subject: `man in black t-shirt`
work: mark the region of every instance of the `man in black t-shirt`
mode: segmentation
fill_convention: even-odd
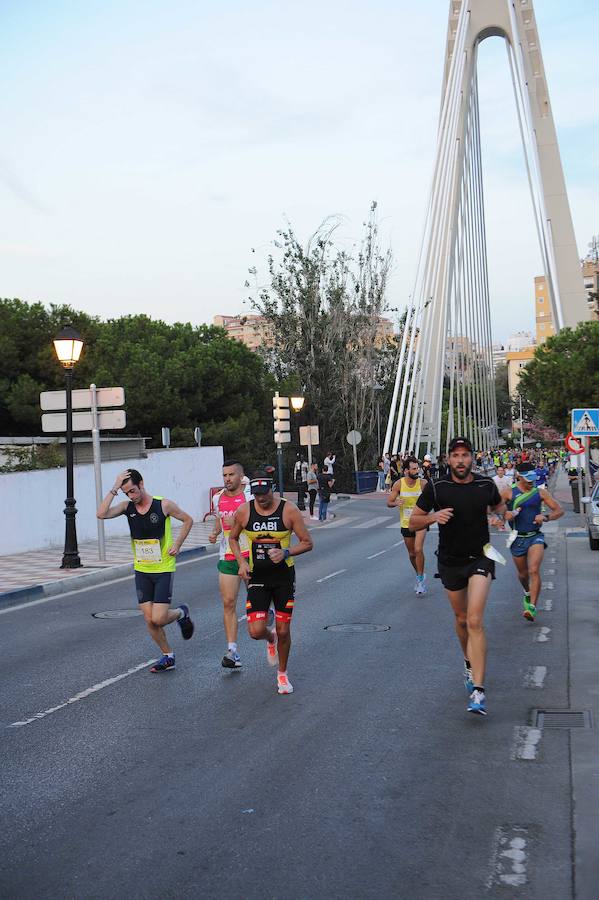
[[[468,711],[486,716],[484,685],[486,654],[486,641],[483,623],[484,611],[495,567],[489,533],[488,510],[502,515],[506,509],[495,484],[491,478],[472,473],[473,457],[472,446],[468,438],[454,438],[449,445],[449,474],[435,481],[428,482],[417,502],[410,519],[409,528],[414,531],[422,530],[435,522],[439,523],[438,572],[456,617],[456,631],[464,656],[464,679],[470,698]],[[493,517],[490,523],[503,528],[503,518]]]

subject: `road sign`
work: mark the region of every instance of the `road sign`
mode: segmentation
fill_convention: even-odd
[[[110,408],[123,406],[125,402],[125,393],[123,387],[96,389],[96,402],[98,408]],[[40,406],[43,411],[49,412],[66,410],[66,391],[51,391],[40,393]],[[78,389],[72,391],[72,410],[92,408],[92,389]]]
[[[599,436],[599,409],[579,408],[581,409],[573,409],[571,415],[571,431],[573,435],[577,437],[590,436]]]
[[[291,441],[290,426],[290,421],[289,398],[279,396],[277,392],[273,398],[273,410],[274,440],[279,446],[284,443],[288,443]]]
[[[582,454],[584,451],[581,441],[577,440],[571,432],[565,437],[565,445],[567,450],[571,453],[575,455]]]
[[[161,435],[162,443],[165,448],[170,448],[170,427],[161,427]]]
[[[360,432],[356,430],[352,430],[347,434],[346,439],[349,444],[355,447],[361,443],[362,437]]]
[[[540,449],[542,445],[540,442],[537,442],[535,446],[536,446],[537,449]]]
[[[194,430],[194,438],[198,447],[202,446],[201,445],[202,432],[200,427],[198,425]]]
[[[98,429],[103,430],[118,430],[126,427],[126,414],[124,410],[108,410],[98,412]],[[66,413],[47,413],[42,415],[42,432],[47,433],[66,433]],[[93,417],[91,411],[73,413],[73,432],[92,431],[93,425]]]
[[[319,443],[319,427],[307,425],[308,426],[301,426],[299,430],[300,438],[300,446],[317,446]]]

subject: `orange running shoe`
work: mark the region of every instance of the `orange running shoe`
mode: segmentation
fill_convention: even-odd
[[[278,694],[289,694],[293,693],[293,687],[288,678],[286,673],[279,672],[277,676],[277,682]]]

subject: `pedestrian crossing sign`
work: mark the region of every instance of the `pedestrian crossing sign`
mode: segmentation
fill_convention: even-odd
[[[572,434],[577,437],[586,436],[599,436],[599,409],[583,409],[572,409]]]

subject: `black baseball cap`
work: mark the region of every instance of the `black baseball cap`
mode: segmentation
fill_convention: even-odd
[[[271,478],[260,476],[255,476],[250,481],[250,490],[253,495],[263,495],[272,490],[273,485],[273,481]]]
[[[449,444],[448,450],[450,454],[455,450],[459,448],[463,448],[472,454],[473,450],[472,445],[469,439],[462,437],[455,437]]]

